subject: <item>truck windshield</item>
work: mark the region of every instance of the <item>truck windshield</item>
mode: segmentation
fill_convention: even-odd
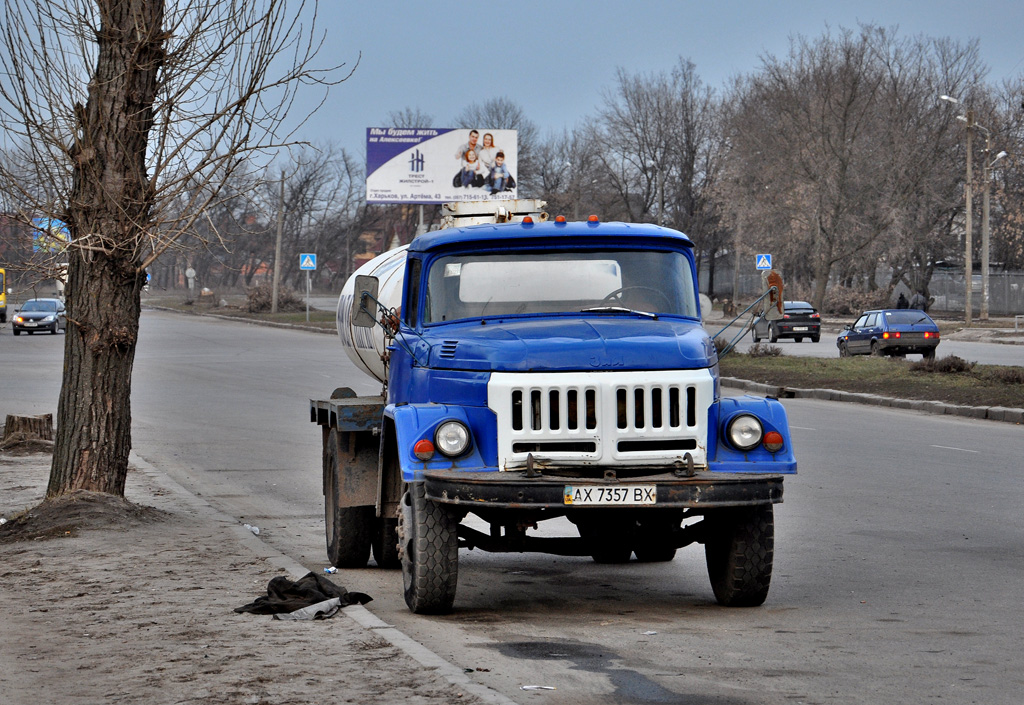
[[[699,316],[689,261],[683,253],[673,251],[602,250],[548,253],[468,254],[443,257],[432,263],[428,279],[425,323],[435,323],[476,317],[524,314],[634,311],[695,317]]]

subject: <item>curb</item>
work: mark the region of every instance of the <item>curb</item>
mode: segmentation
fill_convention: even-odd
[[[1013,423],[1024,424],[1024,409],[1001,407],[980,407],[948,404],[935,401],[901,399],[871,394],[850,392],[828,389],[806,389],[777,386],[729,377],[721,377],[722,385],[778,399],[783,398],[800,398],[857,403],[869,405],[911,410],[938,415],[948,415]]]
[[[474,695],[490,705],[519,705],[514,701],[492,689],[469,678],[464,671],[391,625],[386,623],[361,604],[353,604],[338,611],[367,632],[386,641],[426,668],[434,670],[449,682]],[[300,563],[261,540],[232,517],[218,510],[201,498],[193,494],[165,473],[132,450],[130,454],[130,464],[156,484],[180,497],[191,508],[214,522],[227,526],[241,545],[257,556],[265,559],[272,565],[288,572],[293,579],[298,579],[311,571]]]
[[[188,311],[146,303],[143,303],[143,307],[148,309],[192,316],[213,318],[225,321],[261,326],[328,334],[337,335],[337,330],[299,324],[283,323],[251,319],[205,312]]]

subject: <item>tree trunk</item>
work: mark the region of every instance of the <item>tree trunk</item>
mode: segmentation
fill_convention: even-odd
[[[163,0],[98,0],[97,57],[85,107],[76,106],[78,121],[73,155],[73,185],[65,217],[72,236],[69,259],[64,371],[58,409],[57,429],[47,499],[80,488],[123,496],[131,441],[130,391],[140,312],[140,294],[146,278],[140,267],[154,200],[153,188],[146,173],[146,157],[159,72],[164,57]]]

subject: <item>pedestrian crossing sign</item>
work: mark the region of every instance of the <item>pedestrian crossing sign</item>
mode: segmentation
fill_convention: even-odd
[[[758,254],[756,257],[756,270],[772,270],[772,254]]]
[[[317,255],[313,253],[304,253],[300,255],[300,270],[316,270],[316,259]]]

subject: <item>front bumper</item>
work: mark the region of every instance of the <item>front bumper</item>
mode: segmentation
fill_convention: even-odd
[[[544,509],[558,510],[575,509],[581,510],[619,508],[707,508],[772,504],[783,502],[783,479],[782,475],[699,472],[694,477],[678,477],[662,473],[619,480],[542,475],[527,477],[526,471],[486,472],[428,471],[424,475],[426,496],[436,502],[462,506],[472,510],[476,508]],[[565,503],[563,497],[565,486],[614,487],[618,485],[652,485],[656,486],[657,499],[655,505],[605,505],[580,507]]]

